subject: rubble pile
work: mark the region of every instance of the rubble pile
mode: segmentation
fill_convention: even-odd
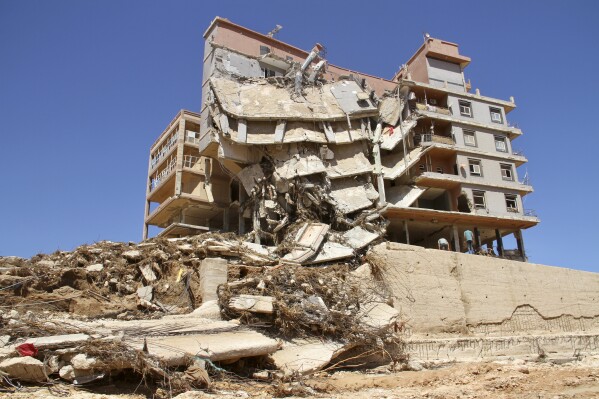
[[[192,389],[210,387],[210,380],[241,376],[264,380],[283,380],[330,367],[339,367],[376,351],[384,361],[401,360],[401,344],[397,330],[398,312],[391,307],[384,287],[372,278],[371,267],[357,251],[351,250],[344,263],[322,262],[320,267],[307,267],[285,261],[290,250],[282,242],[279,248],[259,245],[230,234],[207,233],[199,236],[176,239],[153,239],[137,244],[105,241],[79,247],[71,252],[59,251],[26,259],[11,257],[0,257],[0,292],[1,304],[0,369],[5,390],[21,382],[38,383],[63,381],[78,385],[131,376],[142,378],[160,396]],[[294,231],[301,238],[310,235],[320,242],[314,248],[306,247],[313,255],[327,243],[375,240],[377,236],[339,235],[321,223],[305,223]]]

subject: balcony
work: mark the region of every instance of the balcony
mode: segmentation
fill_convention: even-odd
[[[444,115],[448,115],[448,116],[452,115],[451,111],[447,108],[423,103],[417,103],[415,104],[417,112],[418,111],[423,111],[432,112]]]
[[[420,141],[419,143],[421,146],[428,145],[436,143],[448,145],[452,145],[456,144],[452,137],[443,136],[431,134],[430,133],[420,134]]]
[[[163,169],[152,178],[150,179],[149,190],[151,192],[161,185],[161,183],[165,181],[170,174],[176,167],[176,160],[177,160],[176,156],[172,156],[169,161],[165,168]]]
[[[158,166],[161,160],[169,154],[171,149],[176,145],[177,141],[177,135],[175,131],[165,142],[155,153],[156,154],[152,156],[150,169],[152,170]]]

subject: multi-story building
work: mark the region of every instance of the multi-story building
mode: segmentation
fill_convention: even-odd
[[[325,63],[320,44],[309,52],[217,17],[204,34],[205,42],[201,113],[181,111],[151,147],[143,238],[148,237],[148,225],[161,226],[163,236],[188,235],[210,230],[255,232],[257,239],[276,240],[277,231],[294,217],[297,207],[323,199],[336,209],[326,222],[341,226],[340,220],[361,220],[375,208],[389,223],[386,229],[387,239],[435,248],[439,237],[449,238],[454,250],[464,250],[460,239],[467,228],[475,232],[475,246],[496,246],[500,256],[504,255],[502,237],[514,233],[521,256],[525,256],[521,230],[536,225],[539,219],[524,212],[522,198],[533,189],[518,179],[517,169],[527,158],[512,149],[512,141],[523,133],[507,123],[506,115],[515,108],[514,100],[504,101],[470,93],[470,85],[463,76],[470,59],[459,54],[457,45],[429,37],[415,54],[390,81]],[[303,205],[295,203],[290,194],[301,197]]]

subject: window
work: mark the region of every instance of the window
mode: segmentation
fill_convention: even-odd
[[[473,195],[473,199],[474,207],[477,209],[484,209],[486,208],[485,199],[485,192],[483,191],[476,191],[472,190]]]
[[[419,166],[419,170],[421,171],[425,171],[425,166],[424,164],[420,164]]]
[[[473,117],[471,103],[466,101],[459,101],[459,105],[460,113],[462,116]]]
[[[260,55],[264,55],[269,54],[271,50],[270,49],[269,47],[262,45],[260,47]]]
[[[503,119],[501,111],[501,109],[497,108],[490,107],[490,113],[492,122],[499,123],[503,123]]]
[[[437,167],[436,170],[437,173],[439,173],[443,174],[444,172],[443,168],[441,167]]]
[[[477,146],[475,132],[473,131],[469,131],[465,130],[463,131],[464,141],[465,145],[469,146],[473,146],[475,147]]]
[[[502,152],[507,152],[507,148],[506,139],[505,137],[497,136],[495,136],[495,146],[497,151]]]
[[[473,176],[482,176],[482,171],[481,160],[469,159],[469,167],[470,175]]]
[[[517,197],[517,195],[515,195],[505,194],[506,207],[508,212],[518,212]]]
[[[262,74],[262,75],[264,78],[273,77],[276,75],[275,71],[265,68],[261,68]]]
[[[293,57],[288,55],[286,57],[287,62],[288,61],[293,61]]]
[[[502,177],[503,180],[512,181],[514,180],[512,166],[508,164],[500,164],[501,173]]]

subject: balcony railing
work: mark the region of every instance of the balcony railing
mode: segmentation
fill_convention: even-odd
[[[177,157],[173,156],[169,161],[168,165],[159,173],[153,178],[151,178],[150,182],[149,191],[151,192],[152,191],[162,183],[170,173],[171,171],[175,169]]]
[[[431,112],[433,112],[445,115],[451,115],[451,111],[447,108],[442,107],[434,105],[420,103],[416,103],[416,109]]]
[[[442,144],[453,145],[455,144],[454,140],[450,137],[443,136],[431,134],[429,133],[424,133],[426,134],[421,134],[420,139],[420,143],[421,145],[425,143],[438,143]]]
[[[159,149],[156,153],[157,154],[153,156],[151,160],[151,168],[153,169],[159,163],[161,159],[165,157],[172,147],[176,144],[177,140],[177,134],[175,131],[168,139]]]
[[[531,209],[524,209],[524,216],[528,216],[538,218],[537,212],[535,210]]]
[[[199,132],[190,131],[186,131],[185,140],[186,142],[195,144],[199,144],[200,140],[199,136]]]
[[[186,168],[193,168],[199,161],[200,157],[196,156],[189,155],[185,155],[184,158],[183,162],[183,166]]]

